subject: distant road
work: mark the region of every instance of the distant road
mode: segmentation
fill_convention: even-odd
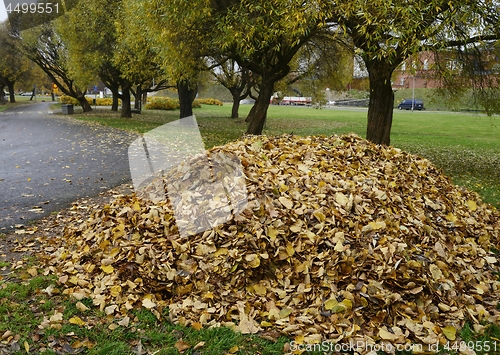
[[[8,109],[0,113],[0,232],[10,229],[17,224],[23,224],[68,206],[72,202],[81,197],[94,196],[105,190],[130,181],[130,176],[127,153],[128,145],[136,138],[134,134],[111,128],[85,123],[55,115],[50,110],[50,103],[37,103]]]

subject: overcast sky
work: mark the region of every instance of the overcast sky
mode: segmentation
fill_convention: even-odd
[[[3,1],[0,1],[0,22],[2,22],[7,19],[7,15],[4,3]]]

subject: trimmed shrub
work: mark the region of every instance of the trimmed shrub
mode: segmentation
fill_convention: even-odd
[[[97,98],[96,101],[96,105],[99,106],[112,106],[113,100],[112,98]],[[121,105],[121,99],[118,99],[118,104]]]
[[[161,98],[153,97],[150,102],[146,104],[146,109],[159,110],[172,110],[179,109],[180,105],[178,100],[168,98],[160,97]]]
[[[63,104],[68,104],[79,105],[79,101],[74,98],[66,95],[59,97],[59,102]],[[99,106],[112,106],[113,99],[111,98],[97,98],[96,101],[96,105]],[[86,97],[88,103],[92,105],[93,103],[93,98]],[[121,99],[118,100],[119,104],[120,106],[121,104]]]
[[[174,110],[180,108],[179,100],[165,97],[155,97],[151,98],[148,98],[148,102],[146,105],[146,109],[161,110]],[[202,101],[198,99],[195,99],[192,104],[192,108],[201,108]]]
[[[59,102],[63,104],[68,104],[79,105],[78,99],[65,95],[59,97]],[[92,104],[92,99],[91,99],[87,97],[87,102],[90,104]]]
[[[212,105],[223,106],[223,102],[219,100],[211,98],[207,98],[203,99],[196,99],[198,100],[200,104],[208,105]]]

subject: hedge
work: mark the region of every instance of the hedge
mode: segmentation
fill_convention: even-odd
[[[66,95],[59,97],[59,102],[63,104],[68,104],[79,105],[79,104],[78,100],[72,97]],[[96,101],[96,105],[99,106],[112,106],[113,99],[111,98],[97,98]],[[87,102],[92,105],[93,103],[93,99],[88,97],[86,97]],[[118,101],[121,106],[121,100],[119,99]]]

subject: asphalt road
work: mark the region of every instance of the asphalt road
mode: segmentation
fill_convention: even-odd
[[[51,112],[50,103],[37,103],[8,109],[0,113],[0,232],[8,231],[18,224],[24,224],[71,205],[71,203],[81,197],[95,196],[106,189],[131,181],[127,154],[128,146],[136,137],[134,134],[110,128],[81,122]]]

